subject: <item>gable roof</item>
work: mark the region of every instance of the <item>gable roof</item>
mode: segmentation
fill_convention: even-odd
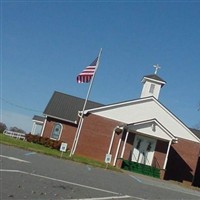
[[[178,139],[165,127],[155,118],[147,120],[132,123],[125,125],[125,128],[129,131],[136,130],[134,131],[139,132],[143,134],[149,135],[154,137],[159,138],[166,140],[170,140],[177,141]],[[149,129],[147,129],[147,127],[152,127]],[[143,131],[141,132],[139,131],[143,129]]]
[[[56,91],[55,91],[52,96],[45,109],[43,113],[45,115],[55,118],[75,123],[75,122],[77,119],[78,111],[82,111],[83,106],[85,101],[85,99],[84,99],[66,94]],[[86,105],[86,109],[96,108],[104,105],[102,104],[91,101],[88,100]]]
[[[186,139],[197,142],[200,142],[200,138],[197,137],[184,123],[169,110],[154,97],[150,96],[129,101],[103,106],[102,107],[88,110],[85,110],[84,114],[89,113],[93,113],[100,116],[112,119],[118,121],[120,121],[126,124],[147,120],[149,120],[153,118],[155,118],[167,129],[176,137],[180,137],[181,138]]]

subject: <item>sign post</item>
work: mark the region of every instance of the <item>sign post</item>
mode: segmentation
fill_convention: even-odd
[[[106,168],[107,169],[109,164],[111,161],[112,155],[110,154],[106,154],[105,158]]]
[[[60,157],[62,158],[63,154],[63,152],[66,152],[67,148],[67,143],[62,142],[60,147],[61,155]]]

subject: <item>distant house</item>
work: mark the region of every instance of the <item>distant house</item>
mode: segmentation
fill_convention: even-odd
[[[174,180],[186,183],[191,185],[195,181],[195,185],[200,186],[200,181],[194,178],[198,176],[197,167],[199,170],[199,163],[200,139],[194,131],[190,129],[158,100],[161,88],[167,83],[156,74],[152,74],[143,77],[142,81],[143,87],[140,98],[133,100],[108,105],[104,105],[89,101],[84,114],[84,120],[77,146],[75,153],[80,155],[89,157],[103,162],[107,157],[111,165],[122,167],[125,169],[166,179]],[[70,150],[74,141],[76,131],[79,118],[78,111],[82,110],[84,100],[79,98],[68,95],[55,91],[44,111],[45,119],[41,135],[52,139],[66,141]]]
[[[32,119],[33,123],[32,129],[31,132],[32,135],[41,135],[41,133],[45,119],[46,118],[41,116],[35,115],[34,115]]]

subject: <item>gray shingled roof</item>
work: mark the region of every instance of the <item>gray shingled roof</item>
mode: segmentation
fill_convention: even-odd
[[[200,130],[199,130],[192,128],[188,128],[197,136],[200,140]]]
[[[49,116],[61,119],[68,121],[75,122],[77,119],[78,111],[82,111],[85,100],[86,99],[84,99],[66,94],[56,91],[55,91],[52,96],[43,113],[48,116]],[[93,102],[88,100],[87,104],[86,105],[86,109],[96,108],[104,105],[99,103]]]
[[[32,119],[33,120],[41,122],[44,122],[45,118],[41,116],[35,115],[34,115]]]
[[[144,77],[157,80],[158,81],[160,81],[166,83],[166,81],[165,81],[161,78],[155,74],[150,74],[152,75],[148,75],[144,76]]]

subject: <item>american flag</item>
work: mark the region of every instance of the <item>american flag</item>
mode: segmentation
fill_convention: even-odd
[[[81,72],[77,77],[77,82],[80,83],[86,83],[90,82],[90,81],[92,78],[95,72],[97,66],[98,56],[94,61]]]

